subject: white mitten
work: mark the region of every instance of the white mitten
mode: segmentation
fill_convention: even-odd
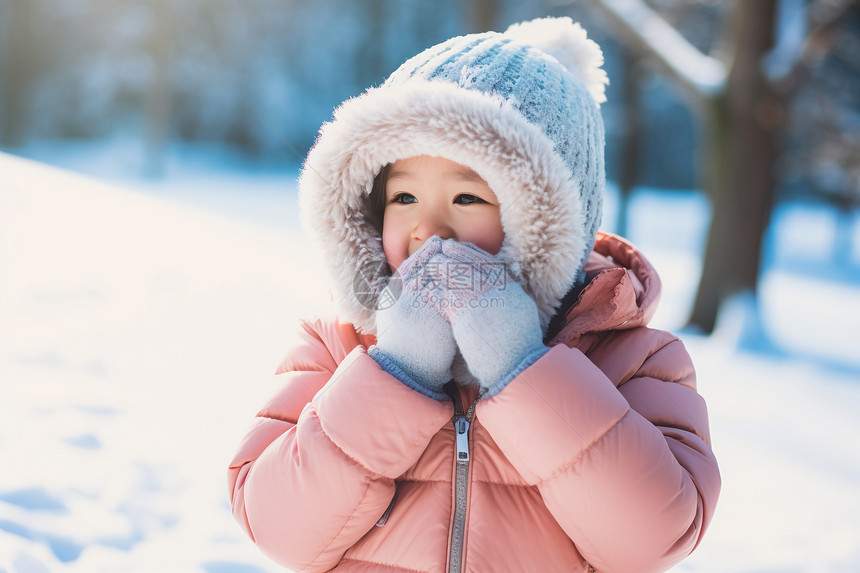
[[[439,272],[441,266],[445,279],[445,304],[441,307],[452,326],[455,341],[470,371],[480,383],[484,397],[489,397],[499,392],[516,376],[546,353],[548,349],[543,343],[536,303],[508,273],[503,262],[472,244],[446,240],[442,245],[445,265],[435,265],[433,270]]]
[[[448,398],[441,388],[451,379],[451,366],[456,350],[456,346],[451,326],[443,315],[440,307],[444,299],[444,288],[430,268],[441,254],[442,238],[433,236],[398,268],[391,280],[401,282],[402,289],[394,305],[376,313],[377,344],[369,349],[369,353],[385,370],[413,389],[435,399],[443,400]]]

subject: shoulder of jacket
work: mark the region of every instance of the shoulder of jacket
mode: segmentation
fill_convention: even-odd
[[[333,371],[342,360],[357,346],[362,345],[367,347],[375,343],[375,337],[360,333],[354,325],[343,321],[333,314],[325,314],[299,319],[291,347],[277,369],[277,374],[289,371],[327,369]]]
[[[643,326],[635,328],[605,331],[585,334],[572,345],[580,350],[618,386],[633,378],[645,376],[663,381],[680,383],[695,389],[695,373],[692,360],[683,343],[678,336],[670,332]]]

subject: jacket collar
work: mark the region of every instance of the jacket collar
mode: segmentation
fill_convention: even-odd
[[[564,317],[560,331],[551,338],[549,345],[575,343],[584,333],[628,329],[647,325],[656,310],[661,290],[660,280],[654,268],[632,243],[618,236],[607,233],[599,232],[592,252],[585,267],[586,281],[574,303],[566,309],[562,307],[559,311]]]

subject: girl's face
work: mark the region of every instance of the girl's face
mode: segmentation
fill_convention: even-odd
[[[462,242],[469,242],[492,254],[499,253],[504,237],[497,198],[486,182],[470,168],[443,158],[423,155],[396,161],[390,165],[385,190],[385,204],[382,234],[384,254],[393,271],[433,235]]]

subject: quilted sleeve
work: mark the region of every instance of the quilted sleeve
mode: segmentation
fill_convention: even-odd
[[[328,571],[339,562],[344,552],[373,527],[388,505],[395,491],[394,479],[416,462],[432,437],[451,418],[450,406],[419,394],[384,372],[359,344],[337,363],[343,341],[332,337],[326,325],[303,323],[299,342],[281,366],[279,391],[258,415],[228,469],[231,506],[236,519],[264,553],[277,562],[296,571]]]
[[[558,345],[518,377],[503,392],[479,405],[476,413],[506,456],[528,482],[538,486],[546,505],[592,567],[600,573],[665,571],[689,554],[699,542],[714,512],[721,484],[717,462],[711,450],[706,405],[696,390],[691,360],[679,340],[665,338],[647,350],[630,377],[618,386],[580,350]]]

